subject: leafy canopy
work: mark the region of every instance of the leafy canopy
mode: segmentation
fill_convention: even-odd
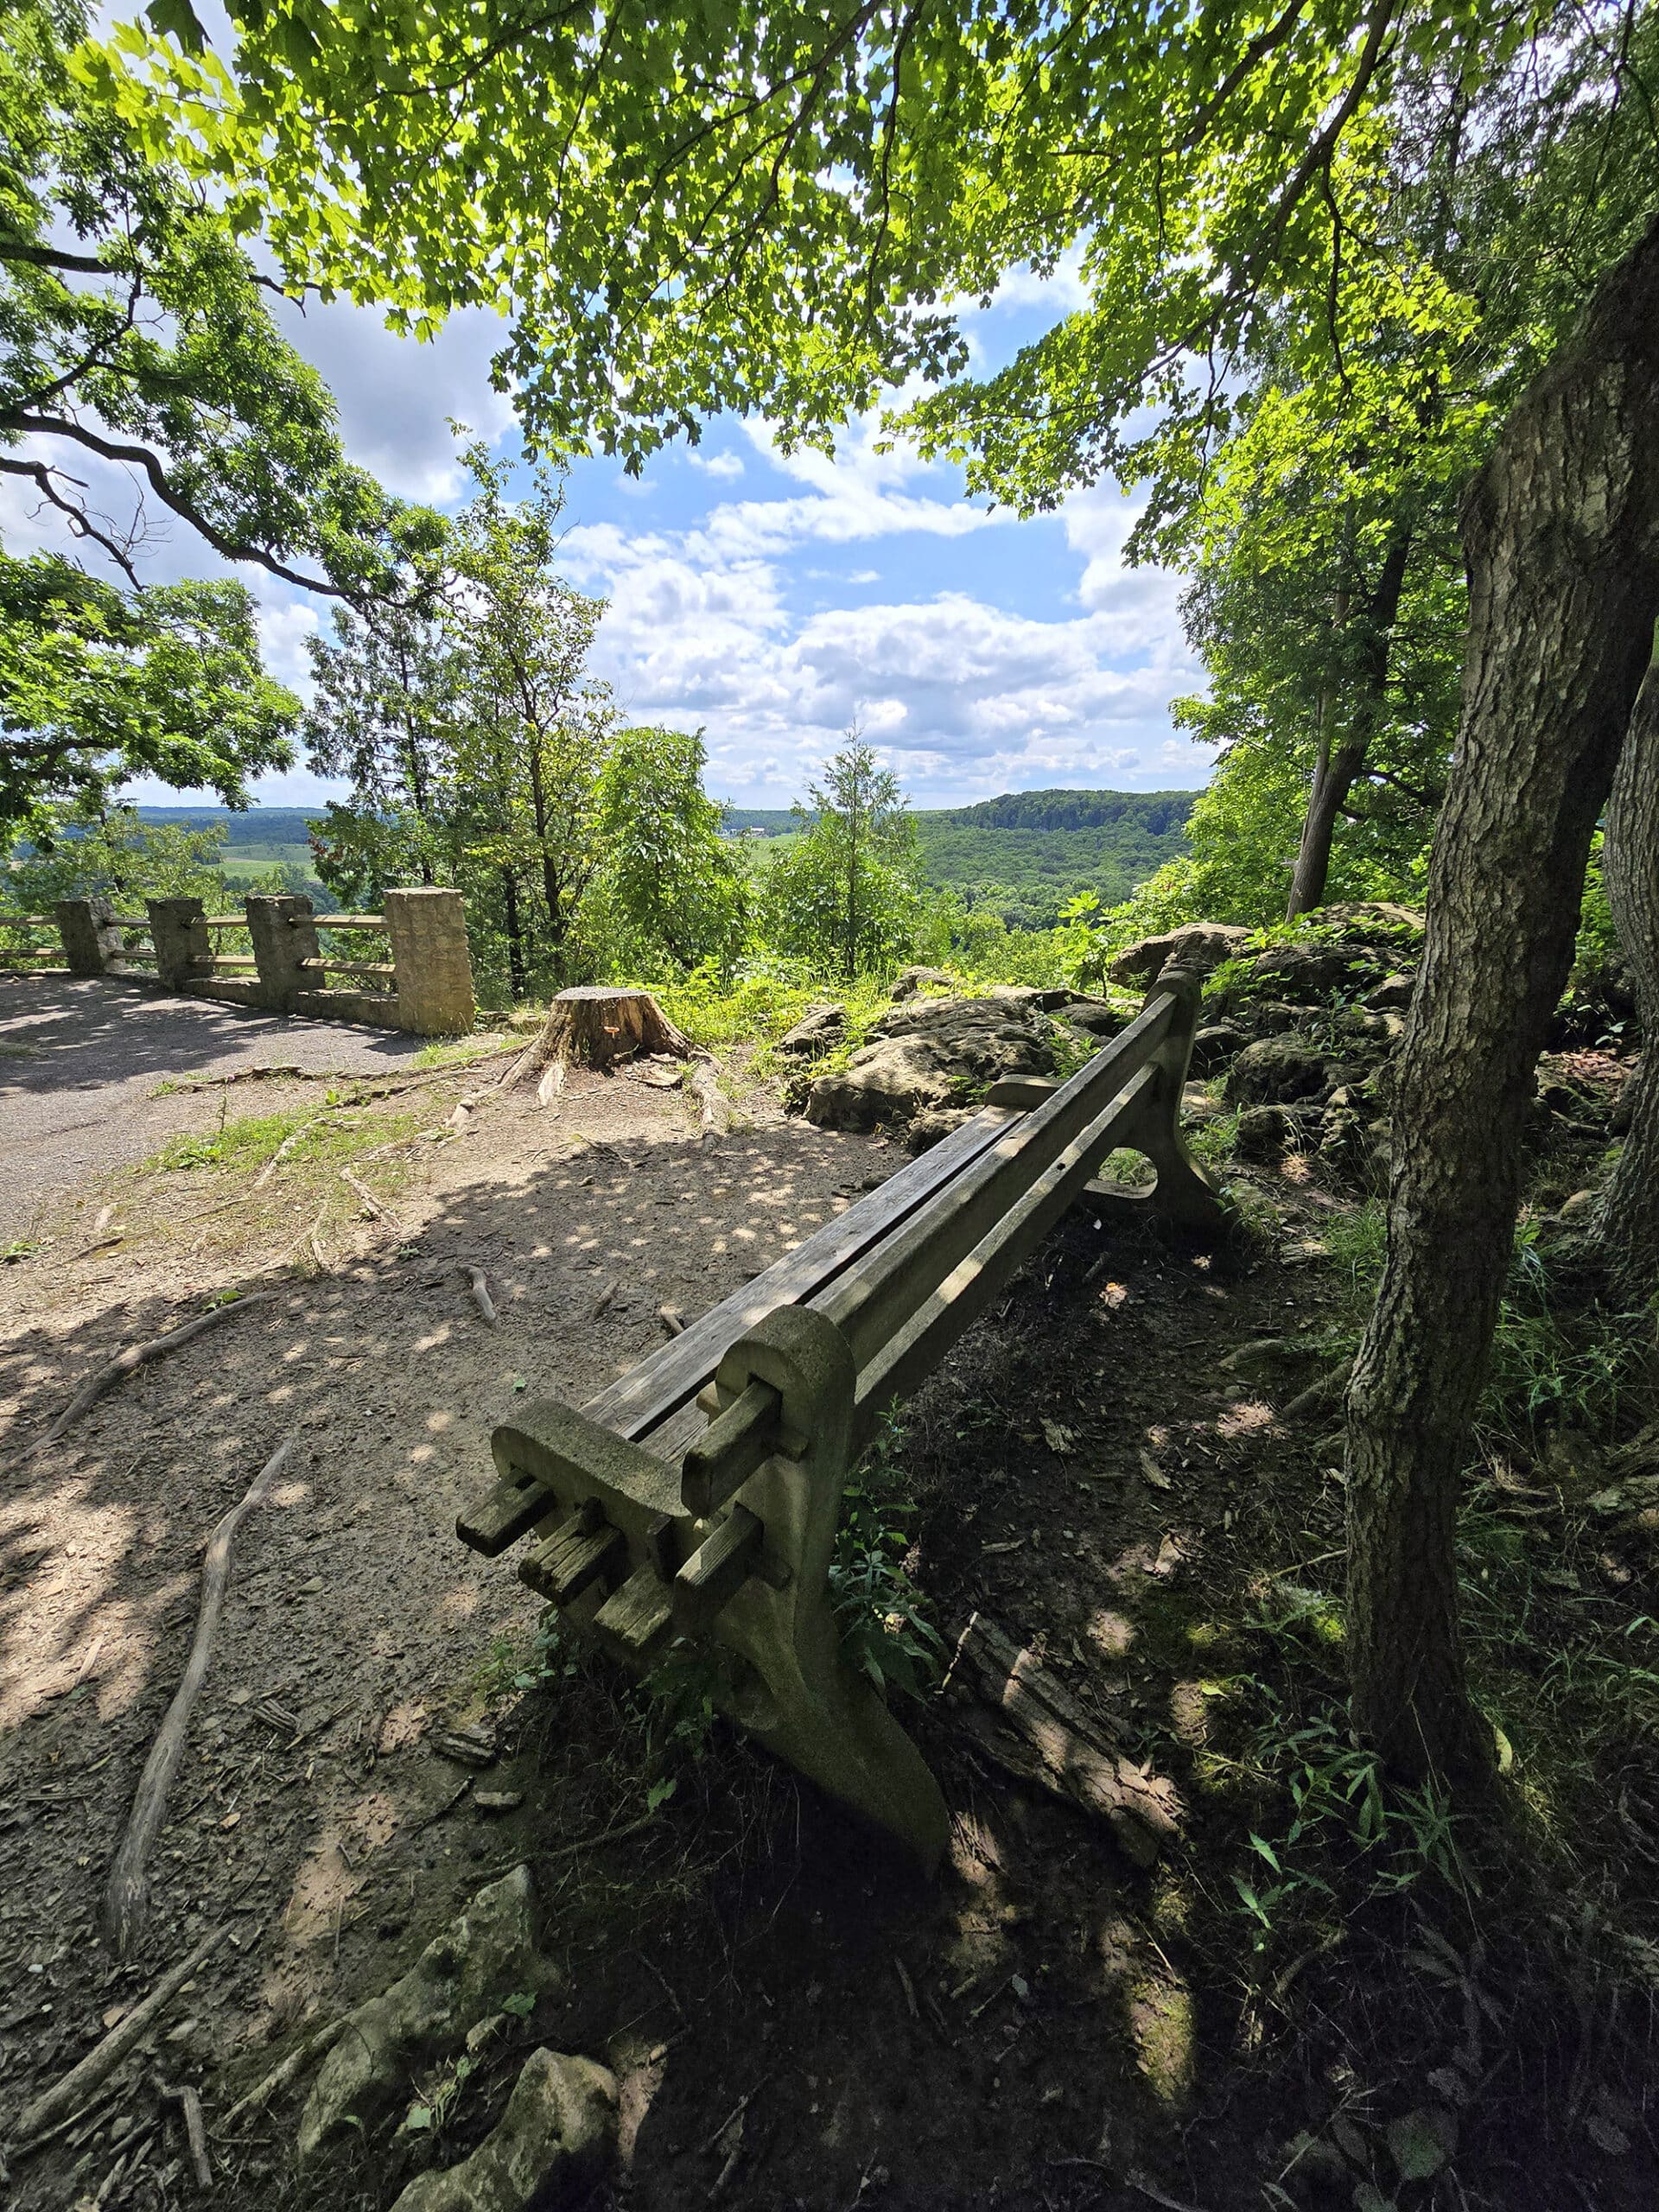
[[[1236,372],[1270,340],[1339,353],[1344,317],[1410,337],[1395,379],[1427,388],[1502,299],[1507,348],[1520,355],[1573,308],[1655,191],[1636,10],[1458,0],[1219,0],[1179,12],[1137,0],[836,1],[828,7],[702,0],[652,10],[629,0],[526,14],[502,0],[451,9],[431,0],[232,0],[235,78],[207,47],[188,0],[158,0],[150,16],[194,50],[157,52],[129,30],[94,67],[107,96],[137,120],[155,105],[154,75],[225,179],[259,181],[284,266],[427,327],[460,305],[490,302],[515,318],[498,372],[514,385],[530,436],[554,453],[601,447],[636,467],[657,444],[721,408],[762,412],[791,436],[817,436],[911,376],[942,382],[910,417],[929,446],[963,455],[973,485],[1028,507],[1114,468],[1127,480],[1152,470],[1182,498],[1230,420]],[[1415,114],[1452,109],[1488,163],[1496,223],[1474,229],[1468,269],[1447,276],[1407,204],[1437,189],[1433,162],[1415,165],[1402,202],[1390,156]],[[993,378],[973,378],[957,311],[1021,264],[1050,274],[1071,256],[1085,302]],[[1562,230],[1563,162],[1592,218]]]
[[[59,557],[42,554],[26,561],[0,557],[0,836],[22,831],[46,842],[63,805],[94,816],[126,779],[144,772],[179,787],[213,788],[227,804],[245,804],[248,775],[289,764],[300,702],[263,672],[251,595],[236,582],[169,585],[130,595]]]

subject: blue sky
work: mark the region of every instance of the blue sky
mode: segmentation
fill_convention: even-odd
[[[705,729],[712,794],[742,804],[783,806],[796,798],[856,715],[918,805],[956,804],[1007,791],[1060,785],[1149,789],[1202,785],[1210,757],[1171,724],[1169,702],[1203,682],[1180,631],[1178,576],[1124,568],[1121,550],[1136,509],[1110,484],[1074,496],[1056,513],[1023,521],[963,499],[959,470],[874,451],[872,425],[852,425],[834,457],[779,454],[763,425],[719,419],[695,452],[680,446],[652,458],[637,482],[602,461],[580,462],[569,475],[563,564],[574,582],[608,600],[594,660],[630,718]],[[284,312],[295,342],[331,382],[351,454],[403,495],[453,505],[463,493],[447,418],[459,418],[511,454],[518,448],[510,403],[490,389],[486,368],[504,329],[492,315],[462,315],[429,345],[392,337],[369,311],[316,304]],[[305,637],[328,620],[327,606],[251,569],[271,672],[303,693],[308,687]],[[966,319],[979,361],[1002,360],[1071,302],[1065,276],[1046,285],[1015,278],[991,308]],[[181,528],[152,549],[153,575],[207,574],[219,565]],[[336,788],[301,766],[257,786],[266,804],[315,804]],[[12,500],[3,518],[8,543],[52,542],[50,524],[30,524]],[[135,797],[175,804],[181,795],[146,785]]]

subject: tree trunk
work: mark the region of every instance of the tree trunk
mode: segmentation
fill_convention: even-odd
[[[648,992],[583,986],[562,991],[552,1003],[543,1032],[530,1052],[512,1071],[508,1080],[515,1083],[555,1059],[575,1061],[603,1069],[628,1058],[664,1054],[691,1058],[696,1049],[667,1018]]]
[[[1633,1309],[1645,1306],[1659,1287],[1659,664],[1654,665],[1643,683],[1620,756],[1605,823],[1603,862],[1607,891],[1622,950],[1634,979],[1643,1042],[1642,1058],[1630,1080],[1628,1132],[1598,1209],[1597,1225],[1611,1285],[1622,1301]]]
[[[1361,614],[1365,631],[1357,681],[1357,693],[1345,740],[1332,751],[1325,717],[1287,912],[1287,921],[1323,904],[1328,878],[1335,824],[1361,772],[1384,707],[1392,639],[1409,556],[1412,532],[1404,524],[1395,524],[1378,579]]]
[[[1453,1542],[1461,1473],[1508,1268],[1534,1065],[1569,967],[1588,847],[1651,652],[1659,575],[1659,220],[1603,283],[1581,327],[1521,399],[1464,502],[1462,525],[1471,596],[1459,732],[1431,863],[1426,947],[1396,1077],[1387,1267],[1348,1398],[1348,1648],[1356,1730],[1403,1775],[1470,1778],[1489,1764],[1487,1734],[1467,1701]]]
[[[508,949],[511,994],[515,1001],[524,998],[527,986],[527,975],[516,881],[510,868],[500,871],[504,906],[504,921]]]

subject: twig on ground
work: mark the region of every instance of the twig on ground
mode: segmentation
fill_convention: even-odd
[[[340,2039],[347,2024],[345,2017],[338,2018],[299,2044],[225,2115],[223,2126],[230,2127],[248,2113],[262,2108],[296,2081],[312,2063],[324,2056]]]
[[[487,1277],[482,1268],[465,1262],[463,1270],[468,1280],[473,1298],[484,1321],[490,1325],[494,1326],[498,1319],[497,1310],[490,1294]]]
[[[683,1310],[676,1306],[664,1304],[658,1308],[658,1316],[671,1336],[677,1336],[685,1331],[686,1322]]]
[[[137,1370],[251,1307],[270,1301],[276,1294],[274,1291],[252,1292],[214,1308],[161,1337],[129,1347],[82,1384],[64,1411],[23,1455],[25,1463],[60,1437],[116,1383]]]
[[[335,1108],[330,1105],[300,1124],[283,1139],[264,1166],[251,1187],[250,1195],[261,1190],[272,1178],[279,1166],[295,1147]]]
[[[162,2099],[179,2105],[183,2118],[193,2167],[199,2189],[205,2193],[213,2188],[213,2177],[200,2096],[195,2088],[188,2084],[172,2086],[162,2083],[158,2085]]]
[[[225,1939],[229,1926],[222,1924],[210,1931],[185,1959],[168,1972],[148,1996],[134,2005],[73,2069],[30,2104],[17,2119],[17,2133],[27,2145],[46,2133],[67,2116],[78,2112],[114,2070],[140,2043],[185,1984],[189,1981]]]
[[[764,2079],[747,2092],[727,2116],[697,2147],[693,2155],[698,2157],[703,2156],[713,2151],[729,2128],[741,2118],[764,2083]]]
[[[167,1796],[182,1755],[191,1713],[211,1662],[230,1571],[232,1541],[244,1517],[263,1502],[296,1448],[291,1436],[271,1455],[243,1498],[218,1524],[207,1546],[202,1569],[202,1593],[195,1635],[185,1672],[153,1744],[136,1793],[127,1828],[111,1869],[101,1906],[105,1937],[118,1958],[127,1958],[143,1927],[149,1899],[145,1863],[165,1814]]]
[[[591,1310],[590,1319],[597,1319],[601,1316],[612,1302],[620,1286],[615,1279],[611,1279],[601,1287]]]

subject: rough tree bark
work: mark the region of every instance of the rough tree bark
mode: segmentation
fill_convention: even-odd
[[[1639,245],[1602,283],[1580,327],[1521,399],[1464,501],[1462,526],[1471,594],[1459,732],[1430,869],[1427,944],[1396,1077],[1388,1258],[1377,1303],[1357,1359],[1348,1400],[1349,1659],[1356,1730],[1402,1775],[1471,1780],[1490,1764],[1489,1738],[1469,1705],[1459,1630],[1454,1540],[1460,1478],[1509,1262],[1534,1065],[1569,967],[1589,842],[1651,653],[1659,574],[1659,219]]]
[[[1357,677],[1357,696],[1344,741],[1332,749],[1327,730],[1323,730],[1287,912],[1289,921],[1324,903],[1336,823],[1364,765],[1384,707],[1392,639],[1410,552],[1411,531],[1401,524],[1391,537],[1377,582],[1367,599],[1361,617],[1366,631]]]
[[[1598,1208],[1596,1225],[1611,1284],[1620,1300],[1633,1309],[1643,1306],[1659,1288],[1659,664],[1653,666],[1643,683],[1622,749],[1605,820],[1603,864],[1607,892],[1622,949],[1634,979],[1643,1040],[1642,1058],[1630,1081],[1630,1117],[1626,1137]]]
[[[544,1027],[531,1047],[503,1080],[506,1085],[517,1084],[555,1060],[576,1062],[602,1069],[630,1058],[664,1054],[690,1060],[696,1049],[665,1015],[650,992],[598,987],[576,987],[563,991],[552,1001]]]

